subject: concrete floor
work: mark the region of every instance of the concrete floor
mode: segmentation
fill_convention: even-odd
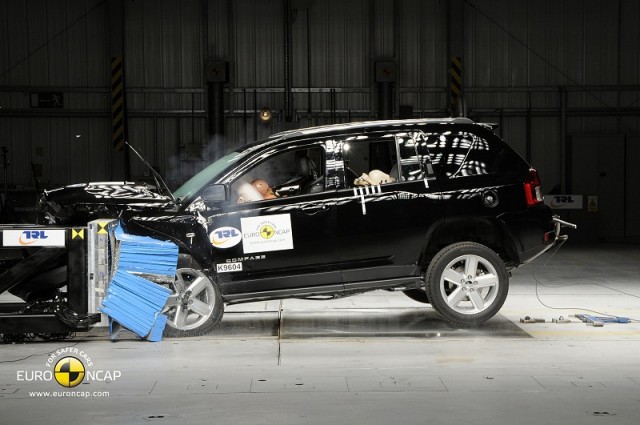
[[[509,297],[500,314],[479,330],[455,330],[444,324],[433,310],[400,294],[382,291],[334,301],[287,300],[230,307],[220,329],[211,336],[187,339],[166,339],[159,343],[142,342],[126,336],[117,342],[108,341],[100,331],[65,342],[0,345],[0,424],[204,424],[491,424],[636,424],[640,422],[640,323],[610,324],[595,329],[573,319],[571,324],[519,324],[519,319],[527,315],[548,320],[581,312],[576,307],[640,319],[640,245],[594,247],[565,247],[545,265],[544,258],[513,273]],[[53,382],[18,382],[18,371],[50,370],[46,363],[49,354],[62,347],[75,347],[92,357],[92,370],[120,371],[123,376],[110,382],[95,381],[75,387],[75,391],[109,391],[109,397],[74,398],[32,397],[32,391],[59,391],[63,388]],[[536,297],[536,278],[539,298],[557,311],[543,306]]]

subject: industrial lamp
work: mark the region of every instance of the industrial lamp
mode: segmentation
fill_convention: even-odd
[[[259,117],[262,122],[267,123],[272,119],[272,112],[269,108],[265,107],[261,108],[259,113]]]

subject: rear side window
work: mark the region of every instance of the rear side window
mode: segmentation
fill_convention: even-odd
[[[385,184],[397,181],[398,168],[397,165],[397,153],[394,139],[390,137],[384,138],[370,138],[363,136],[359,138],[354,136],[346,140],[343,147],[345,174],[345,183],[346,187],[351,187],[374,184],[378,183],[377,179],[368,179],[371,173],[378,176],[382,176],[386,175],[393,178],[383,178]]]
[[[396,138],[400,160],[400,181],[414,181],[434,177],[434,172],[429,151],[427,145],[427,137],[421,132],[415,132],[406,134],[398,134]]]
[[[527,164],[497,137],[493,136],[494,140],[490,141],[479,133],[466,131],[445,131],[443,132],[425,133],[429,150],[436,175],[440,177],[452,178],[490,174],[503,174]]]
[[[425,175],[425,165],[430,163],[425,140],[421,132],[385,134],[378,137],[360,136],[351,138],[346,140],[343,147],[343,153],[345,172],[345,181],[346,187],[416,181],[424,179]],[[428,173],[432,175],[430,168]]]

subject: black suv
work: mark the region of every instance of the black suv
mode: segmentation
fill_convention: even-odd
[[[508,293],[509,270],[528,262],[551,247],[559,239],[560,223],[543,203],[538,173],[492,132],[491,127],[462,118],[351,123],[287,131],[229,153],[196,175],[170,196],[160,195],[141,185],[109,183],[77,185],[45,193],[43,204],[50,206],[49,222],[65,223],[118,213],[128,233],[147,235],[175,242],[180,248],[179,270],[167,308],[169,335],[196,335],[208,332],[220,321],[225,304],[285,298],[341,297],[378,289],[403,290],[409,297],[430,304],[454,326],[478,325],[497,314]]]

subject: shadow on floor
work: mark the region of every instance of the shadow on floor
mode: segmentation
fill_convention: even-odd
[[[482,326],[475,328],[457,329],[447,324],[435,311],[422,309],[351,309],[311,310],[287,310],[282,313],[282,320],[279,321],[278,312],[240,312],[226,313],[218,328],[210,335],[215,336],[279,336],[283,338],[356,337],[441,337],[450,338],[454,337],[495,338],[526,338],[531,336],[502,315],[497,315]]]

